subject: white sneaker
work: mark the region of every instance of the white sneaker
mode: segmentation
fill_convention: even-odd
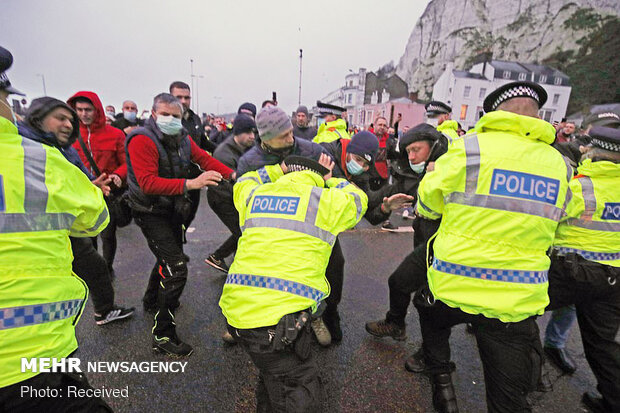
[[[330,345],[332,340],[331,335],[329,331],[323,322],[322,318],[318,318],[311,323],[312,328],[318,341],[320,345],[326,347]]]

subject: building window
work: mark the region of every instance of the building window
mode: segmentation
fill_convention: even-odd
[[[518,80],[522,81],[526,80],[527,74],[525,73],[519,73]]]
[[[460,118],[460,120],[464,120],[466,119],[467,113],[468,105],[461,105]]]
[[[512,72],[504,70],[506,71],[503,71],[503,78],[506,79],[510,79],[511,77],[511,73]]]
[[[560,77],[555,77],[554,80],[554,84],[557,85],[561,85],[562,83],[562,78]]]
[[[476,121],[480,119],[483,115],[484,114],[482,106],[478,106],[476,109]]]
[[[559,101],[560,95],[561,94],[554,94],[553,99],[553,105],[557,105]]]
[[[348,94],[347,99],[347,103],[350,104],[351,104],[352,100],[352,94]]]
[[[480,99],[484,99],[485,98],[487,89],[485,88],[481,88],[479,93],[479,97]]]
[[[464,95],[462,95],[466,98],[470,96],[471,88],[471,86],[465,86],[464,91]]]
[[[540,110],[539,112],[539,116],[544,120],[548,122],[551,122],[551,116],[552,118],[553,111],[549,110]]]
[[[543,83],[547,81],[547,76],[545,75],[540,75],[539,80],[540,83]]]

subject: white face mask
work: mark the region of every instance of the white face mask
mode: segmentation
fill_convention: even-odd
[[[157,125],[162,132],[167,135],[176,135],[180,132],[182,128],[182,124],[181,120],[170,115],[168,116],[164,116],[158,115],[156,121]]]
[[[411,163],[411,161],[409,161],[409,164],[411,168],[415,173],[419,174],[423,172],[425,167],[425,162],[421,162],[416,164]]]

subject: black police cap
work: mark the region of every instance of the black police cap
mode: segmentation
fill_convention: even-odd
[[[541,108],[547,100],[547,93],[543,87],[536,83],[528,81],[520,81],[516,82],[510,82],[498,88],[489,94],[485,99],[483,104],[483,108],[486,113],[495,111],[499,105],[510,99],[520,97],[526,97],[534,99],[537,103],[539,108]]]
[[[12,94],[24,95],[25,94],[11,86],[11,82],[9,80],[7,76],[4,72],[10,68],[13,62],[13,57],[11,53],[6,49],[0,46],[0,90],[3,90]]]
[[[284,159],[284,163],[287,167],[289,172],[297,172],[307,170],[309,170],[323,176],[329,173],[329,169],[320,164],[316,161],[312,159],[295,155],[289,155]]]
[[[341,115],[346,109],[342,107],[317,101],[317,107],[321,115],[330,114]]]
[[[606,150],[620,153],[620,129],[618,129],[607,127],[595,126],[588,132],[591,138],[591,144],[596,147]]]
[[[425,109],[427,113],[432,115],[449,114],[452,112],[452,108],[446,104],[440,101],[431,101],[425,105]]]

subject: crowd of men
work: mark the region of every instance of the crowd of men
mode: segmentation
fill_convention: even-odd
[[[243,347],[260,373],[256,392],[258,412],[310,412],[321,408],[322,384],[311,347],[313,334],[321,347],[343,340],[339,310],[346,264],[337,235],[363,220],[390,229],[389,214],[415,205],[413,248],[389,278],[389,309],[384,318],[365,324],[369,335],[406,340],[406,314],[412,298],[420,320],[422,347],[404,362],[407,370],[429,376],[436,412],[458,412],[449,342],[452,326],[466,323],[476,339],[484,371],[488,412],[529,412],[528,393],[546,388],[540,372],[545,358],[570,375],[576,368],[565,347],[568,330],[577,319],[587,360],[597,380],[599,394],[584,393],[583,404],[593,412],[620,412],[620,345],[616,339],[620,322],[620,121],[614,113],[593,114],[585,121],[581,133],[570,123],[553,125],[537,117],[548,96],[543,87],[530,81],[508,82],[484,98],[484,115],[467,134],[450,118],[451,108],[441,101],[426,104],[426,122],[399,130],[399,121],[378,117],[369,131],[350,129],[340,107],[317,102],[320,121],[315,129],[304,105],[290,117],[274,99],[263,102],[259,111],[253,103],[242,103],[231,126],[214,117],[203,120],[190,109],[191,89],[185,82],[173,81],[166,92],[155,95],[149,117],[139,116],[136,103],[126,99],[119,115],[92,91],[78,91],[65,101],[47,96],[32,101],[24,117],[18,120],[5,98],[18,93],[4,72],[12,65],[12,54],[0,47],[0,269],[0,411],[112,411],[106,403],[98,397],[30,399],[19,397],[20,386],[90,388],[83,374],[21,372],[21,357],[69,357],[77,348],[75,329],[90,290],[98,326],[130,318],[136,309],[115,304],[113,285],[117,227],[136,222],[155,258],[143,299],[143,309],[153,313],[152,349],[169,357],[189,357],[194,348],[177,335],[175,314],[187,281],[189,256],[183,251],[188,229],[195,218],[203,187],[210,207],[231,233],[215,251],[205,251],[205,263],[227,274],[219,304],[224,315],[223,340]],[[541,344],[536,317],[554,310]],[[102,254],[98,253],[97,236],[101,238]]]

